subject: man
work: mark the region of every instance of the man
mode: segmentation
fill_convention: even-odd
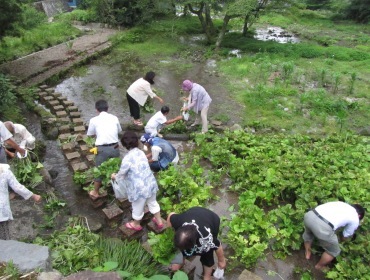
[[[118,140],[118,133],[122,131],[121,126],[117,117],[111,114],[107,113],[108,109],[108,105],[107,101],[103,100],[99,100],[95,103],[95,107],[98,113],[98,116],[94,117],[90,120],[87,135],[96,137],[95,145],[97,148],[97,154],[95,160],[96,167],[100,166],[103,162],[111,158],[119,157],[120,156]],[[89,193],[90,197],[94,200],[98,199],[100,197],[99,190],[101,186],[102,178],[94,178],[94,190]]]
[[[11,134],[5,126],[3,122],[0,121],[0,135],[1,141],[5,142],[5,143],[13,148],[21,154],[21,156],[24,156],[25,154],[25,150],[19,146],[18,145],[13,139],[11,139],[13,135]],[[6,152],[4,147],[2,146],[4,145],[0,145],[0,163],[2,163],[6,164],[7,162]]]
[[[159,111],[154,115],[150,118],[146,126],[145,127],[145,133],[149,133],[153,137],[157,136],[162,138],[162,135],[158,132],[166,125],[168,125],[180,120],[184,119],[183,118],[182,116],[178,116],[175,118],[168,120],[167,119],[167,114],[168,116],[170,110],[168,106],[163,106],[160,111]]]
[[[357,204],[350,205],[344,202],[336,201],[338,202],[330,202],[320,205],[306,213],[304,217],[305,232],[303,234],[305,252],[305,256],[307,260],[311,258],[311,245],[315,236],[319,240],[320,244],[325,250],[315,268],[321,270],[325,268],[334,258],[340,254],[340,250],[338,238],[335,232],[338,228],[344,227],[343,234],[343,239],[346,240],[352,236],[359,225],[360,221],[364,218],[365,211],[363,207]]]
[[[4,122],[5,127],[9,130],[9,132],[13,134],[13,138],[16,143],[21,147],[26,149],[31,150],[35,148],[35,138],[26,128],[26,127],[20,124],[14,124],[14,123],[10,121],[5,121],[7,122]],[[14,154],[9,154],[14,158]]]
[[[184,264],[184,256],[188,257],[196,255],[200,255],[200,260],[203,266],[203,279],[207,280],[211,279],[213,267],[215,263],[213,253],[216,252],[218,263],[218,268],[225,269],[226,265],[226,262],[221,242],[217,238],[219,232],[220,220],[219,216],[215,213],[207,209],[200,207],[194,207],[181,214],[170,213],[167,219],[168,226],[174,228],[175,232],[174,242],[176,247],[182,252],[182,256],[177,255],[170,268],[173,271],[179,270]]]
[[[149,133],[145,133],[139,140],[146,146],[151,147],[151,152],[147,156],[149,163],[150,167],[152,171],[156,172],[167,169],[170,163],[177,164],[179,158],[178,154],[176,150],[168,141],[158,137],[152,137]]]

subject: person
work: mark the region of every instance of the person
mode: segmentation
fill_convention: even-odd
[[[120,156],[119,147],[118,141],[120,140],[118,135],[122,130],[121,126],[117,117],[111,114],[107,113],[108,109],[108,102],[102,99],[95,102],[95,107],[99,115],[94,117],[90,120],[87,132],[88,136],[96,136],[95,145],[97,148],[97,154],[95,160],[95,164],[98,168],[102,163],[111,158],[115,158]],[[90,197],[94,200],[98,199],[100,197],[99,190],[101,186],[102,178],[94,178],[94,190],[89,192]]]
[[[18,194],[27,200],[31,198],[36,202],[41,202],[41,196],[33,193],[24,186],[18,182],[11,170],[9,164],[0,164],[0,240],[10,240],[9,221],[14,219],[13,218],[10,206],[8,188],[9,187]]]
[[[21,156],[24,156],[25,154],[25,149],[24,149],[17,144],[12,138],[13,136],[5,126],[3,122],[0,121],[0,135],[1,141],[6,143],[8,145],[15,149],[17,151],[18,151]],[[0,146],[0,163],[2,163],[6,164],[7,162],[7,158],[5,148],[2,143]]]
[[[154,176],[150,169],[145,153],[138,148],[139,142],[139,138],[134,131],[126,131],[121,138],[121,143],[128,151],[128,152],[123,159],[118,173],[113,173],[111,176],[112,179],[117,181],[126,180],[126,190],[128,199],[132,204],[132,221],[125,224],[126,228],[136,231],[141,231],[142,227],[140,223],[144,215],[144,208],[146,204],[149,210],[154,216],[153,221],[160,230],[165,226],[160,215],[160,207],[156,199],[156,194],[158,190],[158,186]]]
[[[364,208],[360,205],[356,204],[351,205],[347,203],[339,201],[330,202],[317,206],[316,208],[309,211],[304,215],[304,222],[305,230],[302,237],[303,237],[305,250],[305,256],[307,260],[311,258],[311,246],[315,237],[319,240],[320,244],[325,250],[315,268],[321,270],[325,268],[334,258],[340,254],[340,250],[338,238],[335,232],[338,228],[344,227],[343,234],[343,239],[345,240],[352,236],[359,225],[361,219],[363,219],[365,212]]]
[[[8,130],[8,131],[13,134],[13,138],[16,143],[21,147],[26,149],[31,150],[35,148],[35,138],[26,128],[26,127],[21,124],[15,124],[11,121],[7,121],[3,123]],[[9,152],[11,153],[7,153],[12,157],[14,157],[14,153]]]
[[[156,172],[167,169],[170,163],[178,164],[179,159],[179,155],[175,148],[166,140],[159,137],[152,137],[149,133],[145,133],[139,140],[146,146],[151,148],[151,152],[147,154],[147,157],[152,171]]]
[[[199,111],[202,123],[202,133],[206,133],[208,130],[208,122],[207,118],[208,110],[212,100],[207,91],[200,85],[189,80],[184,80],[182,84],[182,90],[190,93],[190,104],[182,108],[182,111],[187,111],[192,108],[195,113],[198,114],[194,122],[191,126],[195,126],[195,125],[199,124]]]
[[[173,212],[168,215],[167,221],[167,225],[175,230],[174,245],[181,251],[182,256],[177,256],[176,258],[172,263],[170,268],[173,271],[179,270],[184,264],[184,257],[190,257],[196,255],[200,255],[200,260],[203,266],[203,276],[205,280],[211,279],[212,270],[215,263],[213,253],[216,252],[218,263],[218,267],[225,270],[226,262],[221,242],[217,239],[220,225],[220,219],[218,215],[212,211],[201,207],[193,207],[180,214],[177,214]]]
[[[176,122],[183,119],[183,115],[182,117],[181,115],[169,120],[167,120],[167,114],[168,116],[170,110],[168,106],[163,106],[160,111],[159,111],[150,118],[146,125],[144,129],[145,133],[149,133],[153,137],[157,136],[161,137],[163,136],[159,134],[159,132],[165,125],[168,125]]]
[[[152,91],[151,86],[154,82],[155,73],[151,71],[146,73],[144,77],[137,80],[128,88],[126,96],[128,101],[130,111],[130,115],[134,118],[134,124],[140,126],[144,125],[140,119],[140,106],[144,106],[144,105],[147,100],[148,96],[158,99],[160,103],[163,103],[163,99],[158,96]]]

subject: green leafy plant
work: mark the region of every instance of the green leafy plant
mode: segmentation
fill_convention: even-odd
[[[174,232],[172,229],[168,228],[161,234],[156,234],[153,232],[149,232],[148,234],[148,238],[149,236],[148,242],[151,247],[153,258],[158,262],[162,264],[166,265],[170,264],[176,253],[176,251],[173,240],[174,240]]]
[[[28,151],[29,155],[25,158],[19,159],[21,158],[16,157],[13,159],[11,167],[15,176],[20,183],[26,186],[31,190],[41,183],[43,179],[39,171],[43,166],[40,162],[36,161],[37,162],[33,162],[31,159],[31,151]]]

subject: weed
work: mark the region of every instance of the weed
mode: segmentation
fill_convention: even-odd
[[[352,72],[350,77],[349,84],[349,94],[351,95],[353,94],[355,82],[356,82],[357,74],[356,72]]]

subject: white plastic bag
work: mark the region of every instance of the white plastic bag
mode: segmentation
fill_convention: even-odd
[[[183,119],[186,121],[190,120],[189,119],[189,111],[183,111],[182,116],[183,114]],[[184,102],[184,107],[188,106],[187,105],[187,102]]]
[[[111,182],[115,196],[118,199],[126,199],[127,197],[126,186],[126,182],[124,180],[122,181],[117,182],[116,180],[111,180]]]
[[[217,267],[218,268],[214,271],[213,276],[214,278],[219,279],[223,279],[224,275],[224,269],[221,269]]]

